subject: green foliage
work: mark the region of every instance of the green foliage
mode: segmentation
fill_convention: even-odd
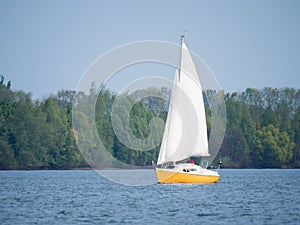
[[[257,165],[269,167],[277,167],[281,165],[285,165],[291,160],[292,156],[292,150],[295,146],[294,142],[291,142],[286,132],[280,132],[278,127],[276,128],[271,124],[257,131],[257,140],[256,147],[257,151],[255,152],[256,156],[263,156],[257,160]]]
[[[96,125],[99,137],[109,153],[120,161],[129,165],[136,166],[151,165],[151,161],[156,161],[159,153],[159,146],[151,151],[141,151],[130,149],[123,144],[117,137],[113,129],[111,116],[112,106],[116,97],[113,93],[103,87],[99,94],[95,86],[92,86],[89,94],[66,90],[59,91],[56,96],[51,96],[41,101],[32,101],[31,94],[20,91],[11,91],[11,81],[5,83],[5,78],[1,74],[0,79],[0,169],[10,169],[47,168],[51,169],[87,167],[88,165],[81,155],[76,144],[76,139],[85,140],[88,146],[93,146],[96,137],[90,132],[79,133],[72,128],[72,104],[84,104],[85,100],[78,103],[78,99],[90,100],[96,98],[95,115]],[[227,109],[227,128],[223,144],[216,159],[222,160],[225,167],[254,167],[258,168],[291,167],[300,167],[300,90],[288,88],[280,89],[265,88],[261,90],[250,88],[241,93],[226,94],[225,101]],[[129,128],[133,138],[146,139],[151,135],[149,127],[150,120],[158,116],[165,120],[167,115],[168,103],[161,99],[170,97],[170,92],[166,89],[159,90],[153,89],[141,90],[122,96],[124,103],[118,109],[119,113],[115,117],[116,126],[122,131],[124,127],[124,115],[129,114]],[[208,103],[205,98],[208,127],[208,134],[212,120]],[[81,120],[74,123],[91,123],[83,111],[78,117]],[[86,153],[86,159],[92,159],[96,156],[95,149]],[[208,92],[204,94],[213,96],[213,92]],[[123,130],[125,135],[129,137],[127,131]],[[95,106],[86,105],[87,108]],[[135,99],[141,100],[135,103]],[[146,98],[141,96],[151,96]]]
[[[0,105],[0,169],[16,169],[39,168],[66,168],[88,166],[82,158],[77,148],[71,125],[71,102],[67,103],[65,99],[61,99],[53,96],[41,101],[33,102],[30,94],[20,91],[13,92],[2,83],[0,89],[1,94]],[[62,91],[61,94],[69,94]]]
[[[226,99],[227,113],[228,117],[226,135],[221,149],[218,156],[218,159],[226,158],[228,164],[224,166],[233,167],[237,165],[243,167],[269,168],[288,167],[300,167],[300,135],[299,131],[300,127],[300,119],[299,115],[300,107],[300,90],[288,88],[278,89],[266,88],[259,90],[248,88],[245,92],[226,95]],[[240,158],[236,158],[235,151],[238,151]]]

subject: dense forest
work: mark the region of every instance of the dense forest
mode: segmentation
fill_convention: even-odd
[[[11,90],[11,82],[5,82],[4,76],[0,76],[0,169],[56,169],[85,168],[89,166],[83,158],[76,144],[76,132],[72,126],[72,106],[80,98],[88,98],[91,93],[98,93],[94,90],[87,94],[83,93],[78,94],[74,91],[63,90],[42,100],[33,100],[30,93]],[[226,132],[222,146],[214,162],[222,160],[224,167],[247,168],[300,168],[300,90],[289,88],[265,88],[261,90],[249,88],[244,91],[225,94],[225,99],[227,114]],[[152,160],[156,161],[159,151],[159,147],[149,151],[138,151],[127,148],[117,139],[111,124],[111,116],[112,105],[116,96],[110,91],[103,88],[97,98],[96,111],[95,117],[98,134],[110,154],[126,164],[140,166],[151,165]],[[130,112],[130,129],[137,138],[147,138],[150,132],[148,124],[152,118],[158,116],[165,120],[167,113],[168,103],[156,97],[149,97],[135,104]],[[129,102],[134,98],[130,95],[126,96]],[[210,115],[207,109],[208,130]],[[163,90],[164,95],[171,95],[167,90]],[[139,95],[138,91],[132,95]]]

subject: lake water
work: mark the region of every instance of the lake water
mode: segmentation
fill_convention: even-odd
[[[219,183],[208,185],[184,185],[180,184],[170,185],[127,186],[112,182],[100,176],[94,171],[0,171],[0,224],[130,224],[300,224],[300,170],[223,170],[219,171],[222,177]],[[149,175],[155,171],[149,170],[141,171]],[[134,171],[121,171],[125,175]]]

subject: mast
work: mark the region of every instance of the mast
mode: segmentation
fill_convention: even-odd
[[[185,36],[183,35],[181,35],[181,43],[183,43],[185,38]]]
[[[180,82],[181,76],[181,70],[182,56],[182,48],[184,41],[185,37],[183,33],[181,36],[181,44],[180,57],[180,61],[179,65],[180,67],[178,73],[179,71],[178,76],[178,78]]]

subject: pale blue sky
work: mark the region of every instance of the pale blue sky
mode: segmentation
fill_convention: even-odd
[[[27,1],[0,0],[0,71],[7,79],[12,81],[12,89],[20,89],[33,93],[34,98],[44,97],[61,89],[75,89],[86,68],[97,58],[111,49],[128,42],[144,40],[160,40],[179,43],[181,33],[185,29],[189,29],[186,41],[190,49],[196,53],[208,64],[215,74],[222,88],[228,91],[241,91],[248,87],[262,88],[266,86],[277,87],[291,87],[300,88],[300,1],[284,0],[259,0],[191,1],[164,1],[160,0],[142,1],[112,1],[46,0]]]

